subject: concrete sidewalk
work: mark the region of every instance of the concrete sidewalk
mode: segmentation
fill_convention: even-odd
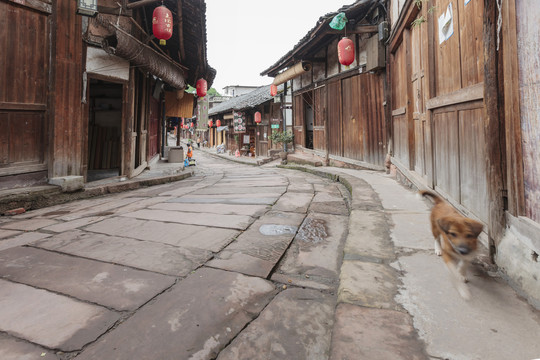
[[[401,185],[392,177],[382,172],[325,167],[285,166],[332,178],[343,183],[351,192],[352,198],[349,228],[341,270],[332,346],[332,359],[479,359],[540,359],[540,313],[519,297],[513,289],[499,277],[495,267],[488,264],[487,251],[482,249],[469,277],[472,298],[469,302],[461,298],[451,282],[442,259],[435,255],[429,221],[430,202],[417,196],[416,192]]]

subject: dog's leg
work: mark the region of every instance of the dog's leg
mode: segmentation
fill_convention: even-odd
[[[440,237],[437,237],[434,242],[435,253],[437,256],[441,256],[442,255],[442,251],[440,241]]]
[[[460,280],[465,283],[467,283],[468,282],[467,273],[468,262],[461,260],[459,260],[457,267],[457,269],[460,275]]]
[[[443,253],[443,259],[450,273],[452,282],[455,287],[462,298],[466,300],[470,300],[471,296],[470,290],[463,280],[463,277],[459,269],[454,262],[450,255]]]

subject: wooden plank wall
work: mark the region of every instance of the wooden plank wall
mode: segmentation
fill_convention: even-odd
[[[540,17],[540,9],[537,4],[533,5],[531,1],[516,1],[516,11],[517,31],[521,38],[518,46],[519,72],[519,81],[520,89],[519,93],[521,118],[523,162],[523,176],[525,207],[525,215],[540,224],[540,122],[539,118],[540,108],[540,65],[538,58],[538,50],[540,43],[537,24]]]
[[[391,54],[391,82],[390,86],[392,103],[392,122],[393,144],[393,156],[399,160],[403,164],[409,164],[409,145],[408,128],[407,105],[408,100],[407,93],[407,76],[406,65],[407,61],[406,52],[407,45],[402,41],[395,52]],[[405,31],[409,31],[407,28]]]
[[[294,96],[293,103],[294,114],[293,119],[293,123],[294,141],[295,145],[297,145],[305,147],[305,133],[303,124],[304,118],[304,109],[303,94],[299,94]]]
[[[343,156],[343,144],[342,137],[343,135],[342,120],[341,91],[341,85],[340,81],[334,81],[327,84],[327,116],[329,136],[329,153],[333,155]]]
[[[48,112],[48,96],[47,87],[49,80],[49,55],[50,47],[49,36],[50,28],[49,24],[50,12],[44,11],[37,11],[28,7],[12,3],[0,2],[0,50],[0,79],[0,147],[0,176],[22,174],[29,172],[41,171],[46,175]]]
[[[429,7],[434,6],[434,12],[427,22],[415,27],[405,24],[400,35],[401,43],[394,46],[391,56],[391,92],[394,157],[402,169],[431,186],[446,196],[452,202],[485,222],[489,222],[485,141],[484,132],[485,119],[483,107],[483,0],[471,0],[466,6],[463,1],[432,0]],[[453,14],[453,35],[443,42],[439,43],[438,19],[447,9],[451,3]],[[427,9],[422,9],[421,13],[412,17],[427,16]]]
[[[313,142],[314,150],[318,150],[322,151],[326,150],[325,138],[324,134],[325,130],[326,112],[326,86],[322,86],[317,88],[313,90],[314,96],[314,119]]]
[[[52,160],[50,166],[49,176],[53,177],[82,174],[84,148],[87,144],[87,115],[82,113],[82,81],[83,63],[82,17],[76,14],[76,2],[70,1],[56,1],[56,24],[55,73],[53,91],[54,106],[53,125]]]

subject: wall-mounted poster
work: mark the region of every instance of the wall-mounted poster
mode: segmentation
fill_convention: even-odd
[[[451,1],[445,12],[440,15],[438,19],[439,37],[439,44],[441,44],[445,41],[449,39],[453,34],[453,14],[452,5]]]
[[[243,112],[234,112],[233,115],[233,122],[234,132],[240,133],[246,131],[246,114]]]

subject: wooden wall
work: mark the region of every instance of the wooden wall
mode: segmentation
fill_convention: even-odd
[[[540,44],[540,39],[538,35],[538,22],[540,18],[540,9],[537,4],[530,1],[516,1],[516,11],[517,31],[520,37],[517,49],[518,53],[519,79],[519,97],[520,101],[522,150],[523,158],[523,180],[525,207],[524,215],[540,224],[540,114],[540,64],[538,51]]]
[[[76,14],[76,1],[57,1],[54,20],[56,24],[54,53],[55,61],[53,89],[51,94],[54,101],[52,132],[53,136],[52,141],[49,177],[54,177],[72,175],[82,175],[82,170],[87,139],[87,114],[83,113],[82,94],[83,52],[82,29],[82,17]]]
[[[383,81],[381,76],[366,73],[330,81],[322,86],[295,95],[294,100],[295,141],[297,145],[305,146],[304,123],[304,102],[311,102],[314,112],[313,145],[314,150],[325,151],[328,146],[329,154],[350,159],[364,162],[379,166],[383,165],[386,154],[386,137],[383,101]],[[328,145],[325,142],[325,121],[327,122],[328,136]]]
[[[466,6],[463,1],[432,0],[429,7],[434,6],[433,15],[429,15],[426,8],[418,12],[413,5],[408,9],[398,36],[393,39],[391,47],[391,89],[393,144],[393,162],[403,171],[428,186],[433,187],[466,212],[487,223],[489,219],[487,172],[484,105],[483,4],[483,0],[471,0]],[[451,3],[453,16],[453,33],[447,40],[439,41],[438,17],[446,12]],[[411,26],[412,21],[423,16],[429,21],[416,26]]]
[[[0,50],[0,120],[0,183],[7,184],[3,176],[31,173],[36,173],[35,179],[42,179],[46,175],[48,155],[46,151],[48,142],[47,133],[49,114],[48,89],[50,62],[50,44],[49,40],[51,11],[44,5],[43,11],[9,2],[0,2]],[[31,184],[33,180],[27,177],[24,179]]]

